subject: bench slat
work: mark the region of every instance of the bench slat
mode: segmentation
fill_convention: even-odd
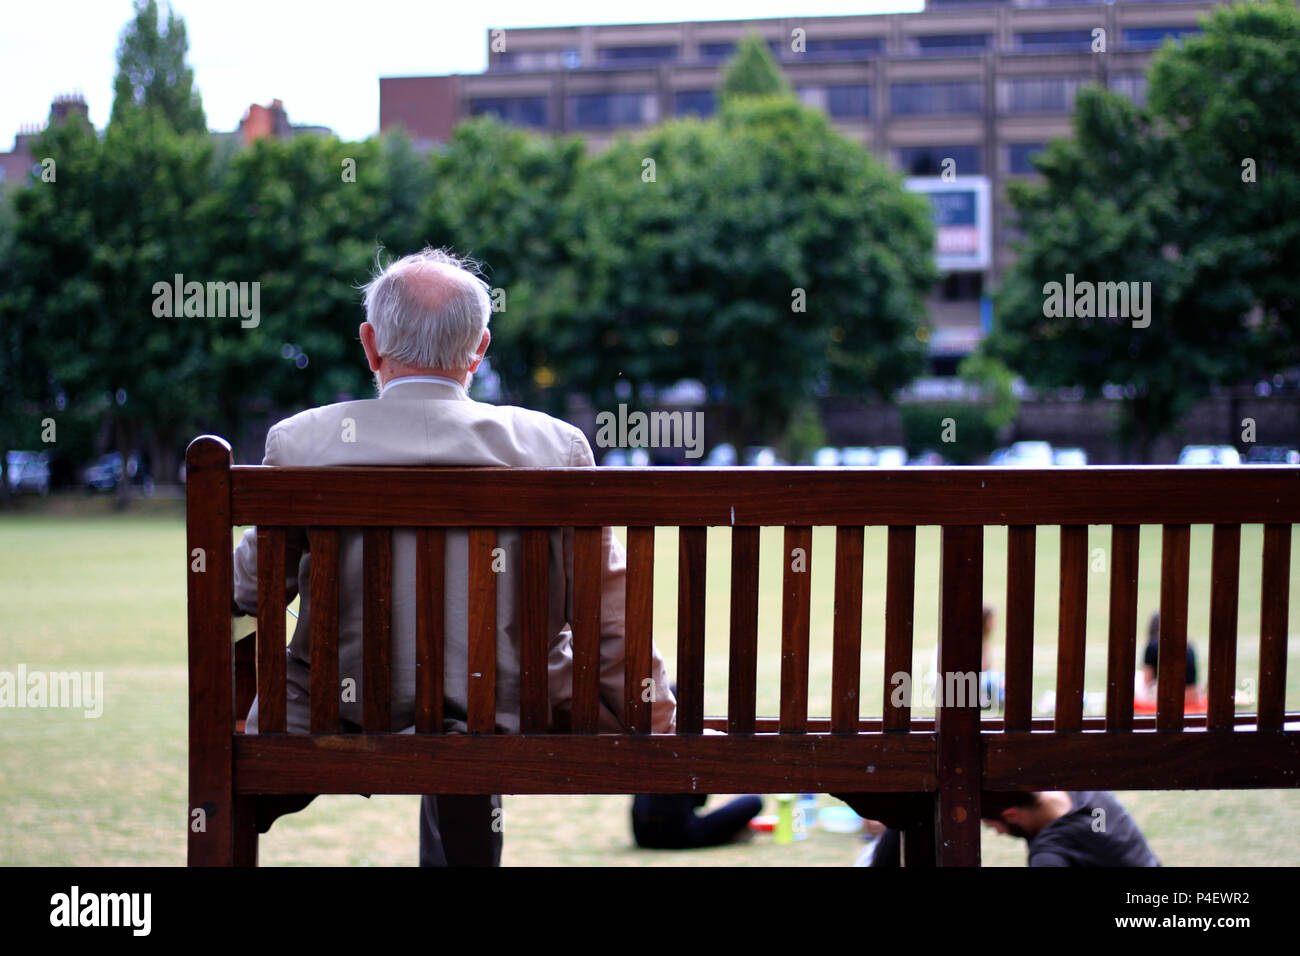
[[[366,732],[387,732],[392,729],[391,664],[392,576],[392,533],[390,528],[364,528],[363,533],[363,673],[362,677],[363,727]]]
[[[1058,732],[1074,732],[1081,729],[1086,637],[1087,559],[1088,529],[1087,525],[1063,525],[1060,529],[1060,573],[1057,674],[1056,680],[1055,727]]]
[[[446,469],[234,467],[232,505],[235,524],[378,526],[463,525],[467,513],[484,526],[750,526],[1096,524],[1133,523],[1276,523],[1300,521],[1300,466],[1262,465],[1244,469],[1138,466],[1035,469],[993,468],[820,469],[816,468],[728,469],[701,467],[685,469],[505,468]]]
[[[756,706],[760,528],[738,527],[731,531],[731,559],[728,712],[728,733],[751,734],[755,731]]]
[[[836,733],[855,733],[859,716],[859,692],[861,676],[862,599],[863,583],[864,527],[837,527],[836,546],[832,679],[831,728]]]
[[[336,527],[309,529],[310,565],[310,730],[312,734],[338,733],[340,694],[338,646],[338,614],[339,610],[338,569],[340,533]]]
[[[812,560],[812,528],[808,526],[785,527],[783,560],[782,645],[781,672],[781,729],[782,733],[805,733],[808,714],[808,673]]]
[[[519,618],[520,622],[520,728],[522,733],[544,733],[548,729],[549,699],[548,678],[549,636],[547,631],[549,611],[550,537],[548,529],[524,528],[521,532],[521,561]]]
[[[1231,730],[1234,724],[1238,612],[1240,577],[1240,525],[1219,525],[1214,526],[1212,549],[1211,607],[1208,658],[1207,713],[1208,727],[1217,730]]]
[[[417,733],[439,733],[443,732],[445,619],[445,529],[417,528],[416,533],[416,574],[417,578],[416,633],[416,698],[415,725]]]
[[[1109,603],[1108,674],[1106,726],[1108,731],[1122,733],[1132,731],[1134,714],[1134,683],[1136,659],[1137,599],[1139,573],[1140,525],[1116,525],[1112,527]]]
[[[707,527],[683,527],[679,529],[677,680],[678,688],[677,733],[682,734],[699,734],[703,733],[707,544]]]
[[[648,734],[652,728],[652,700],[645,700],[645,680],[652,678],[653,645],[653,605],[655,529],[651,527],[628,527],[627,555],[625,653],[626,657],[624,722],[631,732]]]
[[[1005,692],[1005,723],[1008,730],[1025,730],[1030,726],[1032,711],[1033,659],[1036,562],[1036,527],[1032,525],[1012,525],[1008,530],[1006,609]]]
[[[475,527],[468,530],[468,582],[469,598],[468,605],[469,623],[467,663],[468,729],[471,734],[492,734],[496,729],[496,643],[497,621],[497,572],[494,567],[497,529]]]
[[[883,714],[883,728],[891,732],[905,732],[909,729],[911,708],[906,698],[900,707],[893,704],[894,692],[898,685],[893,681],[895,675],[912,675],[915,574],[915,550],[916,528],[911,526],[892,526],[888,528],[887,544]]]
[[[574,533],[574,585],[575,591],[572,628],[573,642],[572,730],[576,733],[596,733],[598,729],[600,700],[599,673],[602,579],[602,528],[575,528]]]
[[[1291,524],[1269,524],[1264,527],[1263,549],[1259,690],[1259,728],[1263,731],[1281,730],[1283,723],[1286,683],[1287,628],[1290,578]]]
[[[939,791],[936,841],[939,866],[978,866],[980,862],[980,794],[982,775],[982,751],[979,699],[969,700],[969,680],[962,685],[966,700],[956,700],[948,676],[974,674],[977,690],[981,663],[983,568],[983,531],[982,527],[943,526],[941,534],[940,606],[939,611],[940,637],[938,671],[941,706],[936,711],[938,777],[949,784]]]
[[[257,642],[258,728],[260,733],[282,733],[286,731],[286,656],[285,652],[286,576],[286,533],[284,528],[262,527],[257,529],[257,570],[258,604]]]
[[[1190,546],[1190,525],[1164,525],[1162,536],[1162,566],[1158,649],[1157,728],[1162,731],[1178,731],[1182,729],[1185,703],[1185,689]]]

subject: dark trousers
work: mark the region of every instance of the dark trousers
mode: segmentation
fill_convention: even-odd
[[[754,795],[742,796],[707,814],[697,815],[690,804],[692,798],[687,794],[685,806],[674,813],[667,812],[633,813],[633,832],[637,844],[643,848],[664,849],[689,849],[721,845],[730,841],[762,810],[762,798]]]
[[[503,842],[501,800],[500,795],[426,795],[421,798],[419,836],[419,865],[431,867],[500,867]]]

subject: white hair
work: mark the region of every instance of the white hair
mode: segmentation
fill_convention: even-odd
[[[451,370],[468,369],[473,363],[489,319],[491,308],[488,286],[478,274],[478,263],[458,257],[443,249],[428,248],[397,260],[374,276],[362,289],[366,319],[375,329],[375,345],[379,355],[412,367]]]

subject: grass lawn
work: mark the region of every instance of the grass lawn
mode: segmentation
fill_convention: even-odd
[[[185,863],[186,730],[185,551],[181,502],[150,500],[125,517],[112,512],[105,499],[57,498],[0,515],[0,671],[102,671],[104,714],[95,720],[73,710],[0,708],[0,864],[116,865]],[[747,844],[687,853],[637,851],[632,847],[627,796],[528,797],[506,797],[506,865],[846,865],[861,845],[857,838],[814,830],[806,841],[781,847],[762,836]],[[1300,791],[1187,791],[1119,794],[1165,865],[1300,864]],[[260,846],[265,864],[414,865],[418,798],[331,796],[278,823]],[[883,705],[884,529],[867,529],[864,577],[863,716],[880,715]],[[814,537],[810,711],[823,716],[829,709],[834,531],[818,528]],[[728,531],[709,531],[707,714],[725,714],[727,691]],[[762,540],[758,713],[776,714],[779,688],[780,531],[765,528]],[[1038,545],[1034,699],[1052,688],[1055,666],[1057,532],[1043,528]],[[1257,679],[1261,528],[1243,527],[1237,685]],[[1102,570],[1090,573],[1086,690],[1104,691],[1109,528],[1091,528],[1089,548]],[[923,528],[917,539],[916,674],[928,670],[937,632],[938,528]],[[668,529],[658,536],[655,619],[656,641],[672,666],[676,623],[676,533]],[[1189,637],[1196,644],[1204,683],[1209,611],[1210,527],[1193,527]],[[994,635],[995,666],[1001,667],[1006,529],[988,528],[985,537],[985,596],[1000,611]],[[1143,529],[1139,599],[1140,630],[1159,599],[1160,532],[1154,527]],[[1300,710],[1299,563],[1293,558],[1287,709]],[[1024,865],[1024,842],[985,831],[984,858],[988,865]]]

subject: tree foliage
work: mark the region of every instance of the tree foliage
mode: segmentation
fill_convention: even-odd
[[[166,30],[159,29],[160,16],[156,0],[136,0],[135,17],[122,31],[117,51],[117,72],[114,82],[114,99],[110,123],[121,122],[129,112],[143,109],[160,113],[177,133],[206,132],[206,124],[200,96],[193,83],[193,72],[186,62],[188,43],[184,22],[168,6]]]

